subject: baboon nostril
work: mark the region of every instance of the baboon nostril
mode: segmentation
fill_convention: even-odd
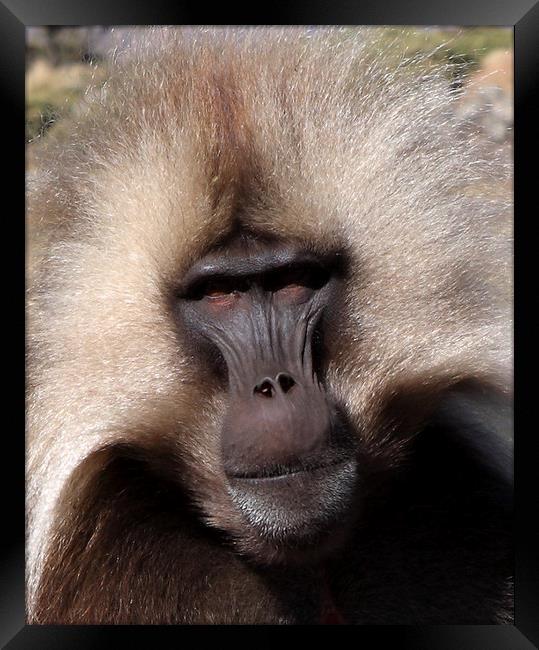
[[[289,375],[285,373],[279,373],[276,379],[281,388],[284,393],[287,393],[296,383],[293,378]]]
[[[255,385],[254,393],[260,395],[264,397],[269,398],[273,397],[274,392],[274,388],[272,384],[269,380],[265,380],[256,386]]]

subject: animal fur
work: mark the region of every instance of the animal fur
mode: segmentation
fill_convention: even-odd
[[[28,184],[28,222],[41,233],[28,288],[27,509],[27,604],[30,623],[307,623],[319,620],[321,570],[349,623],[510,623],[512,608],[510,533],[510,417],[506,413],[511,393],[510,288],[509,196],[491,189],[511,171],[483,155],[478,141],[463,138],[452,109],[455,99],[441,70],[429,68],[424,60],[399,60],[378,29],[154,29],[143,29],[115,59],[108,83],[93,92],[67,143],[54,141],[54,132],[35,148],[39,167]],[[373,479],[366,492],[368,505],[353,540],[322,568],[316,564],[294,567],[256,562],[256,549],[227,498],[219,457],[218,433],[227,396],[182,345],[169,309],[170,292],[193,262],[228,234],[243,229],[298,243],[317,252],[341,249],[351,261],[344,299],[327,347],[326,386],[345,411],[359,439]],[[449,422],[458,421],[459,444],[448,441]]]

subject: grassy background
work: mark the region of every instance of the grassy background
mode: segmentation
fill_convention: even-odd
[[[104,27],[76,28],[43,27],[39,28],[29,28],[27,36],[26,111],[26,137],[28,141],[46,134],[50,128],[61,131],[62,118],[76,115],[77,104],[91,84],[100,84],[106,77],[106,54],[111,45],[109,29]],[[477,28],[406,28],[391,27],[386,29],[383,37],[388,43],[397,44],[395,51],[410,56],[432,53],[432,61],[447,61],[457,65],[451,67],[453,76],[460,75],[462,71],[470,73],[479,68],[484,57],[494,50],[512,50],[512,30],[508,28],[481,27]]]

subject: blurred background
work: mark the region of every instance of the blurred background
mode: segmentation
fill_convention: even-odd
[[[486,27],[472,28],[431,26],[427,28],[386,28],[384,36],[390,43],[399,42],[396,50],[411,56],[432,53],[432,62],[446,61],[452,64],[448,69],[448,82],[462,93],[455,108],[464,130],[472,128],[484,138],[486,147],[498,149],[504,155],[511,156],[513,116],[513,28]],[[27,28],[26,111],[26,138],[28,142],[48,136],[53,130],[61,138],[63,129],[67,132],[68,117],[76,120],[83,106],[82,100],[89,87],[103,83],[107,75],[107,54],[130,37],[127,28],[114,28],[99,26],[73,28],[47,26]],[[28,168],[32,167],[31,146],[27,158]]]

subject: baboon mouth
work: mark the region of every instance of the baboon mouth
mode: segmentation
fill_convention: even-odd
[[[332,463],[293,469],[285,473],[266,475],[255,474],[230,477],[228,490],[234,505],[241,513],[258,536],[278,545],[300,545],[312,543],[344,522],[352,509],[357,482],[357,464],[355,459],[340,460]]]
[[[258,470],[246,471],[240,471],[227,475],[231,481],[242,481],[263,482],[282,481],[288,478],[303,474],[316,473],[320,473],[324,470],[330,471],[345,465],[351,461],[347,460],[340,459],[329,462],[323,462],[291,466],[275,466]]]

